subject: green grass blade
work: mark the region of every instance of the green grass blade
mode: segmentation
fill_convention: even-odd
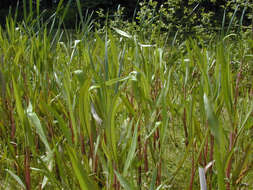
[[[98,188],[94,182],[89,178],[88,174],[85,170],[80,161],[77,157],[76,152],[73,148],[67,146],[67,151],[71,161],[75,176],[77,177],[79,183],[82,190],[98,190]]]
[[[68,2],[64,9],[64,11],[61,17],[60,16],[60,21],[58,27],[59,29],[62,24],[64,20],[64,19],[66,16],[71,4],[72,0],[68,0]]]
[[[80,91],[79,102],[79,117],[81,125],[82,126],[84,131],[86,131],[86,132],[90,139],[91,137],[91,125],[90,127],[91,113],[90,106],[89,89],[91,81],[88,78],[83,84],[83,85]]]
[[[235,9],[231,19],[229,23],[229,25],[227,29],[226,34],[228,34],[228,32],[229,32],[233,22],[239,6],[238,4]]]
[[[34,111],[33,112],[33,108],[30,101],[29,104],[29,105],[26,111],[27,115],[28,118],[31,124],[35,127],[36,131],[36,132],[39,136],[41,140],[45,146],[48,152],[51,153],[52,151],[50,147],[49,143],[46,136],[40,121],[38,117]]]
[[[13,83],[14,95],[15,97],[17,110],[19,117],[21,121],[21,123],[24,123],[24,119],[25,115],[24,116],[24,111],[21,101],[17,86],[15,80],[13,76],[12,79]]]
[[[131,38],[133,37],[131,35],[124,31],[117,28],[113,28],[115,27],[112,28],[120,35],[124,37],[132,39]]]
[[[68,144],[72,144],[71,133],[71,132],[69,128],[66,123],[66,122],[62,117],[56,110],[55,108],[51,106],[46,104],[47,103],[42,102],[42,105],[43,109],[47,110],[50,115],[54,117],[55,117],[56,120],[59,124],[61,133],[62,133],[67,140]]]
[[[105,76],[105,80],[106,82],[109,78],[109,68],[108,53],[108,42],[109,44],[108,39],[108,35],[106,31],[105,42],[105,50],[104,65]]]
[[[77,4],[78,11],[80,18],[82,26],[82,28],[86,28],[84,26],[84,21],[82,12],[82,8],[81,5],[80,0],[76,0],[76,4]]]
[[[138,138],[137,132],[139,121],[138,121],[135,127],[134,132],[131,143],[130,147],[125,163],[123,171],[123,176],[127,176],[127,173],[133,159],[134,158],[137,145],[137,136]]]
[[[237,141],[237,139],[242,133],[245,128],[246,124],[250,118],[251,114],[252,116],[253,110],[253,102],[252,102],[249,110],[246,115],[244,120],[243,121],[243,122],[239,128],[238,131],[236,139]]]
[[[36,0],[36,7],[37,17],[39,17],[40,13],[40,0]]]
[[[0,94],[2,99],[4,100],[6,92],[6,85],[5,78],[1,70],[0,71],[0,84],[1,94]]]
[[[23,188],[21,189],[26,189],[26,187],[20,178],[20,177],[13,173],[11,170],[5,169],[5,171],[9,173],[15,180],[17,183],[18,184]]]
[[[64,88],[66,95],[66,99],[68,107],[68,109],[70,117],[73,130],[74,136],[74,144],[77,145],[78,137],[78,132],[77,128],[75,115],[74,112],[75,111],[74,108],[73,95],[71,83],[70,76],[69,72],[66,69],[66,77],[63,82],[64,86]]]
[[[116,174],[116,175],[122,187],[126,190],[134,190],[137,188],[134,188],[121,174],[116,171],[113,172]]]
[[[214,153],[214,157],[216,162],[216,166],[218,174],[218,189],[221,190],[225,190],[225,178],[224,165],[224,161],[222,155],[226,152],[224,138],[223,132],[221,126],[219,126],[219,122],[216,116],[206,94],[204,94],[204,101],[207,118],[208,124],[210,128],[211,132],[214,137],[215,141]]]
[[[29,0],[29,17],[31,17],[32,19],[33,15],[33,0]]]
[[[223,38],[225,29],[225,25],[226,15],[226,9],[224,9],[223,17],[222,22],[221,35],[222,39]]]
[[[23,8],[24,18],[26,22],[27,16],[27,11],[26,0],[23,0]]]
[[[217,48],[217,62],[220,67],[221,82],[221,86],[222,94],[224,98],[225,103],[230,119],[231,125],[233,122],[233,100],[232,102],[233,97],[233,93],[232,89],[233,81],[231,75],[231,71],[229,62],[225,49],[224,44],[220,43]]]
[[[152,174],[152,178],[151,183],[149,189],[150,190],[155,190],[156,180],[157,176],[157,172],[158,172],[157,168],[155,168]]]
[[[58,3],[56,10],[56,13],[58,13],[62,7],[64,0],[60,0]]]

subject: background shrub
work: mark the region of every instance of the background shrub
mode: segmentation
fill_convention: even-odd
[[[151,0],[127,0],[123,1],[115,0],[80,0],[84,14],[87,9],[100,12],[98,14],[94,14],[95,19],[100,19],[97,26],[101,27],[101,25],[105,19],[106,12],[108,12],[109,17],[115,22],[111,25],[115,27],[119,27],[125,22],[123,25],[129,26],[128,21],[132,22],[131,30],[135,28],[137,32],[143,33],[143,36],[149,36],[151,37],[162,32],[169,32],[173,37],[176,33],[179,38],[182,38],[193,35],[197,35],[208,36],[212,33],[216,33],[223,29],[225,33],[227,30],[236,31],[242,26],[247,27],[251,24],[252,16],[252,9],[253,3],[248,0],[177,0],[161,0],[157,1]],[[30,0],[14,1],[5,1],[1,1],[1,7],[0,11],[1,15],[1,23],[4,24],[5,16],[10,12],[5,9],[11,6],[13,11],[15,10],[15,6],[19,1],[20,15],[18,18],[22,19],[23,2],[26,2],[28,8],[29,6]],[[72,24],[77,22],[79,17],[76,5],[76,0],[64,0],[65,5],[70,1],[71,5],[66,17],[65,18],[65,23],[67,28],[72,28],[76,26]],[[59,0],[41,0],[40,11],[54,12],[58,4]],[[35,7],[36,2],[35,0],[31,1]],[[225,18],[223,24],[223,17]],[[123,9],[119,7],[125,7]]]

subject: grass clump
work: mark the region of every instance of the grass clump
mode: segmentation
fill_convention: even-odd
[[[11,18],[7,18],[5,30],[0,27],[0,86],[1,90],[0,105],[0,170],[0,187],[4,189],[148,189],[200,189],[199,177],[205,178],[208,189],[249,189],[253,188],[252,153],[253,93],[252,40],[250,35],[244,34],[227,35],[207,43],[200,40],[190,39],[179,44],[172,38],[162,38],[163,43],[156,42],[138,32],[127,33],[124,29],[106,26],[102,31],[92,31],[92,20],[83,15],[79,6],[79,14],[82,24],[73,31],[64,30],[61,19],[52,16],[45,24],[39,19],[29,22],[17,23]],[[205,168],[205,175],[198,176],[198,168]]]

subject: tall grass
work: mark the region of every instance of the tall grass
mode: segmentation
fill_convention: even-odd
[[[0,171],[0,187],[4,189],[98,189],[199,189],[200,185],[197,170],[201,167],[200,179],[205,182],[208,189],[249,189],[253,187],[252,174],[252,115],[253,111],[252,92],[252,41],[249,37],[228,36],[207,46],[199,43],[195,40],[189,40],[180,45],[171,46],[162,44],[162,48],[157,44],[141,44],[138,36],[131,35],[121,29],[107,28],[104,34],[91,31],[92,21],[88,15],[82,16],[81,2],[77,1],[78,13],[81,18],[81,26],[71,33],[63,29],[63,19],[68,7],[64,9],[63,16],[57,17],[58,11],[45,23],[40,18],[28,22],[16,23],[10,16],[6,22],[6,30],[0,29],[0,81],[1,85],[0,112]]]

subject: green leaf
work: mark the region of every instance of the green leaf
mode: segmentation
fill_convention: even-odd
[[[21,101],[18,89],[15,81],[13,75],[12,77],[14,92],[14,94],[15,98],[17,111],[20,119],[23,125],[24,121],[24,111]]]
[[[155,190],[156,181],[158,169],[156,168],[155,167],[152,175],[152,179],[149,190]]]
[[[124,31],[113,27],[113,28],[116,32],[122,36],[123,36],[127,38],[132,38],[132,36],[126,32]]]
[[[116,171],[114,171],[122,187],[126,190],[133,190],[137,189],[133,187],[124,177],[120,175],[121,174]]]
[[[83,71],[81,70],[75,70],[73,73],[76,75],[81,85],[82,84],[83,84],[85,80],[85,76]]]
[[[20,176],[18,176],[11,171],[7,169],[4,170],[7,171],[16,181],[23,189],[27,189],[26,188],[24,184],[20,178],[18,177]]]
[[[130,148],[126,159],[123,172],[123,176],[126,176],[129,168],[133,159],[134,158],[137,145],[137,136],[138,138],[137,132],[139,121],[138,121],[135,127],[134,132],[132,139]]]
[[[39,119],[36,114],[33,110],[33,108],[31,102],[29,102],[29,105],[26,111],[27,115],[28,118],[31,124],[35,127],[36,131],[36,132],[39,136],[41,140],[44,144],[48,152],[51,153],[52,151],[50,147],[46,136],[42,127]]]
[[[0,97],[1,95],[2,99],[4,99],[6,92],[6,84],[4,76],[2,72],[1,71],[0,69],[0,88],[1,92]]]
[[[82,25],[82,28],[84,28],[84,24],[83,20],[82,9],[81,5],[80,0],[76,0],[78,11]]]
[[[210,128],[211,132],[214,137],[214,157],[216,161],[216,166],[218,173],[218,189],[221,190],[225,190],[225,181],[224,162],[226,160],[223,160],[224,154],[226,151],[225,149],[224,136],[223,132],[220,126],[219,127],[219,122],[215,114],[206,94],[204,94],[204,101],[207,118],[208,124]]]
[[[98,190],[98,188],[96,184],[89,178],[88,174],[85,170],[82,164],[81,165],[81,161],[77,158],[76,151],[72,148],[68,146],[66,146],[67,151],[71,161],[75,176],[77,177],[79,183],[82,190]]]
[[[41,103],[41,104],[44,109],[48,111],[49,114],[51,114],[51,116],[55,117],[57,122],[58,122],[60,127],[59,128],[64,136],[67,140],[68,144],[72,144],[71,133],[70,129],[67,125],[65,120],[62,117],[56,110],[57,109],[52,106],[48,105],[44,102]]]
[[[66,95],[67,103],[70,117],[73,130],[74,136],[74,141],[75,145],[77,145],[78,137],[78,130],[77,128],[75,114],[74,115],[75,110],[73,104],[75,105],[74,103],[73,92],[73,88],[71,84],[71,80],[70,75],[67,69],[66,70],[66,78],[63,80],[64,88]]]
[[[87,134],[90,138],[91,136],[91,128],[90,123],[91,117],[90,102],[89,91],[90,83],[91,83],[90,79],[86,79],[83,84],[80,91],[79,102],[79,117],[81,125],[82,126],[84,131],[86,131]]]

